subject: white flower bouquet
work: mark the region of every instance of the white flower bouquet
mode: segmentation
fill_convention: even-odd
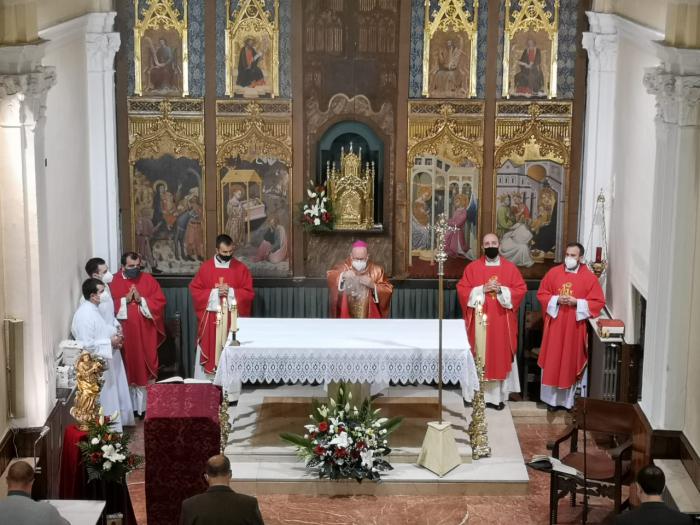
[[[366,399],[359,408],[351,404],[352,396],[345,386],[341,383],[336,400],[330,399],[328,405],[313,400],[313,411],[309,418],[314,422],[305,426],[306,432],[303,436],[296,434],[283,433],[280,438],[296,447],[300,457],[305,460],[307,468],[317,470],[319,478],[340,479],[354,479],[359,482],[365,479],[376,481],[380,480],[380,472],[393,469],[385,457],[391,452],[388,443],[388,437],[400,424],[403,419],[399,417],[390,419],[379,417],[379,409],[372,410],[370,399]]]
[[[331,210],[331,203],[327,195],[326,187],[323,185],[315,185],[311,180],[307,189],[307,201],[301,205],[301,219],[302,225],[306,231],[331,231],[333,228],[333,216]]]

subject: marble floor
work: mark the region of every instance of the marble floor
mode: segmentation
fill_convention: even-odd
[[[549,476],[527,469],[529,480],[524,493],[514,494],[505,492],[487,495],[454,494],[448,488],[438,489],[429,493],[416,492],[411,495],[356,495],[348,496],[313,494],[256,493],[266,525],[295,525],[324,523],[394,525],[403,524],[430,525],[493,524],[548,524]],[[530,403],[511,403],[512,427],[516,434],[518,452],[526,459],[533,455],[546,453],[546,443],[561,433],[565,427],[564,414],[552,415]],[[227,451],[234,460],[234,477],[236,469],[235,465],[247,443],[270,448],[261,459],[274,459],[286,461],[271,436],[287,425],[268,421],[262,432],[253,432],[245,437],[234,432]],[[139,525],[147,523],[143,469],[131,473],[128,482],[129,490]],[[613,508],[610,500],[591,498],[588,523],[604,523]],[[415,415],[415,421],[407,425],[404,435],[396,435],[406,454],[410,454],[419,432],[420,415],[430,416],[420,410]],[[265,395],[270,405],[263,408],[263,413],[283,415],[295,423],[302,410],[282,411],[280,395]],[[559,506],[559,524],[581,523],[581,505],[573,508],[563,499]],[[133,447],[138,452],[143,453],[143,422],[139,422],[133,431]],[[245,402],[239,403],[238,418],[244,419],[247,408]],[[488,410],[489,419],[508,413]],[[447,402],[448,411],[458,407]],[[402,465],[397,459],[392,459],[395,467]],[[491,436],[492,441],[497,441],[499,436]],[[391,408],[383,407],[389,413]],[[255,417],[249,412],[247,417]]]

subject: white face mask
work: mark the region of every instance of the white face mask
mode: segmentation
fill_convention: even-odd
[[[101,279],[103,283],[107,284],[111,283],[113,279],[113,275],[110,271],[106,271],[102,276]]]
[[[578,265],[578,261],[576,258],[572,257],[565,257],[564,263],[567,269],[571,270],[575,269]]]
[[[357,271],[360,272],[364,271],[367,265],[367,261],[363,260],[353,260],[352,263],[353,268]]]

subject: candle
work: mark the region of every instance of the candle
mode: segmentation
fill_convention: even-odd
[[[598,246],[600,247],[596,247],[596,255],[595,262],[601,262],[602,258],[602,247]]]
[[[235,299],[235,297],[232,304],[231,331],[236,332],[238,331],[237,322],[238,315],[237,310],[237,303]]]

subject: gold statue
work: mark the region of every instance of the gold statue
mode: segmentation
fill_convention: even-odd
[[[71,408],[70,413],[78,422],[80,430],[87,431],[87,422],[95,419],[98,415],[100,407],[99,401],[99,397],[103,383],[102,374],[105,368],[105,362],[100,358],[95,356],[84,350],[79,356],[76,363],[76,374],[77,392],[73,408]]]
[[[374,162],[366,162],[364,171],[362,165],[362,147],[357,153],[353,152],[353,145],[351,142],[347,154],[343,146],[341,150],[340,170],[336,170],[335,162],[328,161],[326,170],[328,194],[334,209],[335,215],[334,230],[365,230],[372,229],[374,225],[374,190],[375,168]]]

